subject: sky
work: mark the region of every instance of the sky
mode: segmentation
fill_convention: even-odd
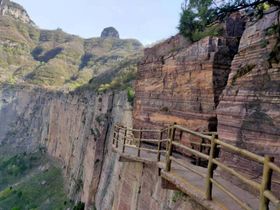
[[[145,45],[153,43],[160,40],[168,38],[178,32],[177,27],[178,26],[182,0],[50,0],[46,1],[30,0],[13,0],[22,5],[27,11],[32,20],[42,29],[54,29],[61,28],[66,32],[80,36],[84,38],[99,37],[104,27],[113,26],[119,31],[121,38],[135,38],[142,42]]]

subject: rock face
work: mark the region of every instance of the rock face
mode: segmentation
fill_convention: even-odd
[[[34,25],[34,23],[30,18],[28,14],[24,8],[20,5],[14,2],[12,2],[9,0],[0,0],[0,15],[5,16],[10,16],[23,22],[24,23],[26,23]]]
[[[238,39],[234,38],[210,37],[205,38],[195,43],[191,44],[178,35],[162,43],[157,45],[152,48],[145,50],[145,55],[139,66],[136,84],[136,97],[134,111],[134,126],[138,128],[161,127],[161,126],[171,124],[175,122],[196,130],[208,130],[215,131],[217,122],[216,117],[216,107],[219,101],[219,97],[225,87],[230,71],[230,65],[238,46]]]
[[[101,38],[115,38],[119,39],[120,38],[119,36],[119,32],[113,27],[108,27],[104,29],[101,34]]]
[[[111,176],[102,176],[98,193],[96,199],[96,208],[102,210],[132,210],[136,209],[141,210],[151,209],[155,210],[160,209],[164,210],[167,209],[179,210],[183,209],[194,210],[205,210],[204,208],[194,201],[176,191],[162,189],[161,184],[161,180],[158,174],[157,168],[152,165],[147,165],[140,163],[119,163],[112,161],[111,166],[112,170]],[[106,189],[101,189],[106,186],[109,187]]]
[[[279,24],[278,11],[266,15],[261,19],[255,23],[249,23],[241,39],[238,53],[234,58],[232,65],[228,83],[226,88],[223,92],[217,111],[218,115],[218,132],[220,138],[229,143],[248,150],[260,155],[267,155],[275,157],[275,161],[279,166],[280,160],[280,143],[279,139],[280,133],[280,69],[278,57],[279,51],[279,37],[277,29],[274,27]],[[221,155],[225,163],[243,172],[253,179],[261,177],[262,173],[262,167],[254,162],[247,159],[241,159],[231,154],[225,152]],[[278,189],[275,184],[274,188]]]
[[[6,156],[23,152],[28,152],[33,151],[37,148],[45,148],[51,156],[57,159],[61,162],[68,185],[68,195],[74,200],[82,200],[88,205],[93,204],[98,185],[103,164],[105,147],[107,147],[108,131],[112,123],[116,121],[122,121],[122,117],[126,115],[125,106],[129,106],[126,97],[126,93],[113,96],[109,94],[105,95],[96,95],[91,93],[75,94],[65,94],[57,92],[49,92],[45,90],[31,87],[21,86],[3,86],[1,90],[0,118],[5,122],[0,124],[0,154]],[[110,117],[113,110],[114,114],[114,119]],[[118,111],[114,111],[114,106],[117,106]]]
[[[33,151],[37,148],[45,149],[53,157],[61,163],[67,183],[68,196],[73,200],[85,202],[86,209],[110,210],[115,209],[123,210],[138,209],[175,209],[204,210],[199,204],[177,192],[161,189],[161,180],[158,175],[156,167],[139,163],[120,163],[118,155],[111,150],[112,132],[112,124],[119,122],[132,127],[132,110],[130,105],[127,101],[127,96],[126,92],[113,95],[109,94],[97,95],[88,92],[67,94],[56,92],[49,92],[43,89],[23,86],[2,86],[0,93],[0,118],[4,123],[0,123],[0,155],[11,155],[15,153]]]

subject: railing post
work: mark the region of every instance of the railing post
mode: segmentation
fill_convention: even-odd
[[[215,156],[217,145],[215,141],[215,136],[216,135],[212,134],[211,142],[211,146],[209,158],[207,170],[206,183],[206,199],[208,200],[212,200],[212,192],[213,184],[211,180],[213,178],[214,172],[214,167],[213,160],[215,157]]]
[[[170,137],[169,142],[168,149],[166,157],[166,166],[165,170],[168,172],[170,172],[171,168],[171,161],[170,157],[172,154],[173,145],[172,143],[174,140],[176,130],[175,127],[176,124],[174,122],[174,125],[170,128],[168,128],[172,130],[168,133],[170,133]]]
[[[161,148],[162,140],[163,132],[164,131],[160,130],[160,136],[158,144],[158,149],[157,160],[159,163],[161,156]]]
[[[204,142],[204,140],[203,137],[199,143],[199,152],[202,153],[203,149],[202,145]],[[201,158],[199,157],[197,157],[196,161],[196,165],[199,166],[201,165]]]
[[[260,201],[259,210],[269,210],[269,202],[270,200],[265,197],[264,192],[271,189],[272,169],[269,167],[269,163],[274,161],[274,158],[266,155],[264,158],[263,173],[262,178],[262,182],[260,188]]]
[[[171,128],[170,125],[167,131],[167,139],[169,140],[170,139],[170,135],[171,131],[170,133]],[[169,145],[169,141],[168,142],[167,140],[165,148],[166,152],[166,156],[168,151]]]
[[[124,154],[125,150],[125,147],[127,134],[127,128],[125,128],[124,136],[123,141],[123,146],[122,151]]]
[[[118,148],[119,138],[120,128],[118,128],[117,131],[117,135],[116,144],[116,148]]]
[[[140,156],[141,148],[140,150],[141,146],[142,134],[142,128],[140,128],[139,135],[138,149],[138,151],[137,156],[140,157]]]

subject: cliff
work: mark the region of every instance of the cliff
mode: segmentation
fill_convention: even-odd
[[[134,110],[134,122],[136,127],[159,127],[170,124],[175,122],[195,130],[215,131],[217,126],[216,113],[216,108],[219,102],[219,97],[227,82],[227,79],[230,72],[230,65],[235,52],[238,46],[238,39],[233,37],[207,37],[195,43],[191,44],[178,35],[165,42],[145,51],[145,55],[139,66],[136,84],[135,86],[136,92],[136,96]]]
[[[85,91],[76,93],[67,94],[60,92],[52,92],[32,87],[22,86],[9,86],[1,87],[1,95],[0,118],[5,122],[0,125],[0,156],[10,156],[24,152],[34,151],[36,148],[45,149],[50,156],[59,161],[66,181],[67,194],[71,200],[84,202],[87,210],[93,207],[104,210],[115,209],[163,209],[167,208],[178,209],[204,209],[194,201],[177,191],[161,189],[161,180],[155,167],[139,163],[120,163],[118,155],[111,150],[112,138],[112,124],[120,122],[128,126],[132,126],[132,108],[127,99],[127,92],[122,92],[114,95],[110,93],[99,95]]]
[[[88,92],[67,94],[60,92],[50,92],[45,90],[32,87],[20,86],[5,86],[1,88],[1,95],[0,117],[5,123],[0,124],[0,151],[1,157],[26,152],[30,152],[39,148],[47,150],[48,154],[60,161],[67,181],[68,194],[70,198],[77,201],[82,200],[88,205],[93,204],[95,195],[99,184],[100,175],[103,165],[105,150],[107,147],[108,136],[112,123],[123,121],[129,123],[130,109],[126,97],[126,93],[121,93],[117,95],[108,94],[104,95],[97,95]]]
[[[218,119],[218,129],[219,137],[225,141],[260,155],[268,155],[274,157],[276,163],[280,164],[280,144],[279,140],[280,132],[280,102],[279,98],[280,94],[280,85],[279,81],[280,77],[279,54],[279,11],[272,11],[276,8],[272,8],[263,18],[254,23],[248,23],[241,40],[238,52],[234,58],[231,67],[228,83],[222,95],[221,100],[217,109]],[[262,172],[261,166],[247,159],[241,159],[236,157],[231,154],[225,152],[221,155],[225,163],[240,170],[253,179],[258,179]]]

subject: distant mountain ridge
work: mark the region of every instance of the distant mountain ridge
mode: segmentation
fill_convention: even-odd
[[[117,69],[121,62],[127,62],[133,60],[132,66],[136,66],[135,59],[141,58],[143,48],[142,44],[138,41],[134,39],[119,39],[119,32],[112,27],[105,28],[100,37],[87,39],[65,33],[62,29],[52,30],[42,30],[37,27],[31,19],[25,9],[19,4],[6,0],[0,0],[0,82],[5,83],[25,83],[48,87],[72,89],[85,84],[91,79],[107,71]]]

